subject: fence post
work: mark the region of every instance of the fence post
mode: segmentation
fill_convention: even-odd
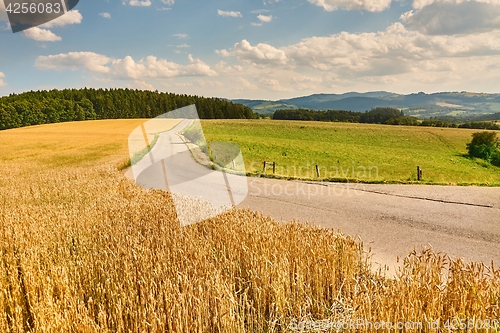
[[[275,174],[275,172],[276,162],[273,162],[273,174]]]
[[[264,161],[263,164],[263,173],[267,172],[266,171],[266,161]]]
[[[422,170],[419,165],[418,167],[417,165],[417,180],[420,181],[422,177]]]
[[[320,178],[320,174],[319,167],[320,166],[316,165],[316,169],[317,177]]]

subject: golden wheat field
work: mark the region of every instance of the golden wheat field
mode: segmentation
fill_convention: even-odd
[[[127,136],[142,120],[108,120],[38,126],[0,132],[0,332],[284,332],[312,330],[321,331],[367,331],[444,332],[470,328],[474,331],[498,332],[495,322],[500,316],[500,270],[483,264],[466,264],[429,251],[409,254],[396,279],[389,279],[373,271],[360,243],[348,236],[296,222],[279,223],[250,210],[233,210],[219,216],[188,227],[179,227],[169,192],[145,191],[123,176],[118,167],[127,163]]]

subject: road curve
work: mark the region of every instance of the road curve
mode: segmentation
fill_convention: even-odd
[[[280,221],[297,220],[312,223],[322,227],[339,229],[345,234],[361,238],[366,248],[372,249],[374,263],[388,266],[390,272],[394,272],[398,265],[397,258],[403,258],[414,249],[420,250],[426,247],[431,247],[437,252],[447,253],[452,258],[462,257],[465,261],[481,261],[487,264],[500,261],[500,188],[440,186],[354,184],[320,183],[280,180],[261,178],[249,178],[249,195],[239,206],[260,211]]]
[[[297,220],[341,231],[345,234],[360,238],[367,249],[371,248],[375,265],[387,265],[392,274],[398,265],[397,258],[403,258],[415,248],[419,250],[430,246],[437,252],[447,253],[452,258],[460,257],[467,261],[480,261],[490,265],[492,260],[500,263],[500,188],[443,186],[354,184],[320,183],[259,178],[248,178],[248,195],[243,201],[247,185],[244,177],[232,175],[224,180],[221,173],[210,170],[196,163],[185,144],[175,133],[187,127],[191,121],[182,121],[174,129],[163,134],[151,152],[139,163],[145,163],[144,167],[137,166],[141,173],[136,175],[137,182],[147,188],[169,189],[184,194],[204,197],[216,205],[229,202],[227,191],[229,186],[242,191],[233,191],[232,195],[239,196],[237,207],[259,211],[279,221]],[[129,169],[128,176],[133,177]]]

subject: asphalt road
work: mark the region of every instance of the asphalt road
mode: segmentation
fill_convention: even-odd
[[[318,183],[257,178],[247,178],[213,171],[195,162],[185,143],[175,133],[187,127],[192,121],[184,120],[173,129],[162,134],[153,149],[136,165],[126,174],[145,188],[169,189],[178,194],[208,200],[214,207],[223,207],[235,202],[238,207],[259,211],[279,221],[297,220],[340,231],[345,234],[360,238],[367,250],[371,248],[372,258],[375,265],[387,266],[391,274],[400,263],[397,258],[403,258],[415,248],[419,250],[430,246],[437,252],[447,253],[452,258],[462,257],[465,261],[500,262],[500,188],[440,186],[350,184]],[[178,211],[183,205],[174,198]],[[195,223],[195,220],[185,220],[183,224]]]
[[[304,222],[309,222],[322,227],[340,230],[345,234],[361,238],[366,249],[372,248],[373,262],[383,266],[387,265],[392,274],[401,263],[397,258],[403,258],[414,249],[420,250],[431,246],[435,251],[446,253],[453,258],[461,257],[466,261],[481,261],[488,264],[492,261],[500,262],[500,188],[441,186],[393,185],[314,183],[258,178],[249,178],[249,195],[239,206],[260,211],[280,221],[298,220]]]

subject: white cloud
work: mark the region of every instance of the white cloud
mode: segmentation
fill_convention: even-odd
[[[149,84],[144,81],[137,80],[132,83],[134,84],[127,84],[126,86],[131,89],[148,90],[152,91],[156,90],[153,85]]]
[[[175,0],[161,0],[162,3],[168,6],[173,6],[175,2]],[[164,7],[164,6],[160,8],[157,8],[157,10],[162,11],[167,11],[172,10],[172,7]]]
[[[5,76],[3,72],[0,72],[0,86],[5,86],[8,84],[4,81],[3,80],[3,79]]]
[[[79,12],[78,10],[72,10],[57,18],[42,25],[39,26],[42,28],[46,28],[59,27],[72,24],[80,24],[83,18],[83,17]]]
[[[259,23],[251,22],[251,25],[254,26],[262,26],[263,24],[264,23]]]
[[[435,0],[414,0],[412,4],[412,7],[415,9],[420,9],[428,5],[432,4]]]
[[[226,17],[242,17],[242,14],[238,11],[226,11],[218,10],[217,12],[219,16]]]
[[[231,56],[231,53],[224,49],[222,50],[216,50],[215,52],[220,55],[224,57],[228,57]]]
[[[238,90],[246,90],[248,89],[253,90],[257,90],[258,88],[258,86],[252,83],[248,80],[242,77],[238,77],[237,80],[237,85],[234,86],[240,89]]]
[[[215,70],[216,68],[217,72],[227,74],[237,73],[243,71],[243,67],[239,65],[237,65],[231,66],[226,63],[227,62],[221,61],[215,65]]]
[[[444,35],[467,34],[490,31],[496,29],[500,29],[500,2],[492,3],[473,1],[435,1],[431,3],[425,3],[425,5],[421,2],[417,5],[420,9],[402,14],[401,18],[409,29],[416,30],[425,34],[434,35]]]
[[[131,6],[135,6],[144,7],[151,6],[151,1],[149,0],[127,0],[123,1],[123,4],[128,4]]]
[[[291,89],[288,89],[282,86],[281,85],[278,80],[274,79],[264,78],[260,78],[259,81],[261,84],[275,91],[288,91]]]
[[[62,54],[37,57],[35,64],[39,69],[49,69],[62,71],[63,70],[76,70],[83,68],[92,72],[103,73],[110,73],[110,68],[105,66],[112,60],[109,57],[91,52],[70,52],[66,54]]]
[[[76,70],[82,68],[89,71],[108,75],[112,77],[124,79],[144,80],[146,78],[169,78],[185,76],[216,76],[218,73],[211,69],[209,65],[191,55],[188,56],[189,64],[183,65],[172,62],[162,59],[158,59],[154,56],[149,56],[136,62],[132,57],[128,56],[122,59],[113,59],[106,56],[90,52],[72,52],[65,54],[54,55],[48,56],[39,56],[36,61],[35,65],[41,69],[66,70]]]
[[[23,34],[28,38],[38,41],[53,42],[57,41],[61,41],[63,39],[59,36],[58,36],[49,30],[36,27],[34,27],[23,31]]]
[[[323,82],[323,79],[320,77],[311,76],[301,75],[294,75],[290,78],[290,82],[293,84],[302,84],[319,83]]]
[[[183,33],[177,33],[179,34],[174,34],[173,36],[178,38],[180,39],[184,39],[188,38],[188,35]]]
[[[178,45],[175,47],[180,48],[190,48],[191,46],[185,43],[183,44]]]
[[[377,89],[376,84],[392,85],[394,90],[400,90],[403,82],[413,87],[419,84],[425,88],[425,84],[441,84],[447,82],[455,87],[474,81],[478,82],[484,76],[491,76],[488,82],[494,82],[495,75],[500,76],[499,66],[491,67],[500,62],[500,30],[472,35],[448,36],[431,36],[407,29],[400,23],[395,23],[384,31],[369,33],[353,33],[343,32],[329,36],[307,38],[298,43],[278,48],[268,44],[252,45],[244,39],[230,50],[217,50],[217,54],[228,58],[235,57],[240,63],[236,65],[223,63],[216,67],[221,73],[225,73],[224,68],[228,69],[240,66],[239,72],[232,70],[229,74],[248,75],[259,75],[257,79],[261,86],[266,86],[278,91],[290,88],[311,91],[314,87],[317,91],[324,87],[347,90],[350,85],[357,90],[364,86],[368,89]],[[279,79],[280,87],[267,80],[259,81],[260,77]],[[306,72],[308,76],[297,75]]]
[[[310,3],[323,8],[327,11],[334,11],[340,8],[348,10],[364,10],[372,12],[380,12],[390,7],[392,0],[335,0],[308,0]],[[423,1],[419,0],[417,1]]]
[[[220,50],[216,51],[218,54],[226,57],[232,55],[236,56],[239,60],[243,60],[251,63],[258,64],[263,64],[284,65],[287,63],[287,59],[286,55],[284,51],[276,48],[268,44],[260,43],[253,47],[247,40],[243,40],[240,42],[235,44],[231,51],[224,50]]]
[[[106,12],[103,12],[98,14],[104,18],[110,19],[111,18],[111,14]]]
[[[269,10],[265,9],[259,9],[255,10],[252,10],[251,13],[254,14],[260,14],[269,12]]]
[[[62,38],[49,30],[43,28],[61,27],[72,24],[80,24],[83,18],[83,17],[78,10],[72,10],[67,13],[53,20],[41,25],[38,27],[34,27],[23,31],[23,34],[28,38],[38,41],[53,42],[62,40]]]
[[[267,15],[269,16],[264,15],[260,14],[262,15],[258,15],[257,18],[262,22],[268,23],[272,21],[273,17],[272,15]]]

